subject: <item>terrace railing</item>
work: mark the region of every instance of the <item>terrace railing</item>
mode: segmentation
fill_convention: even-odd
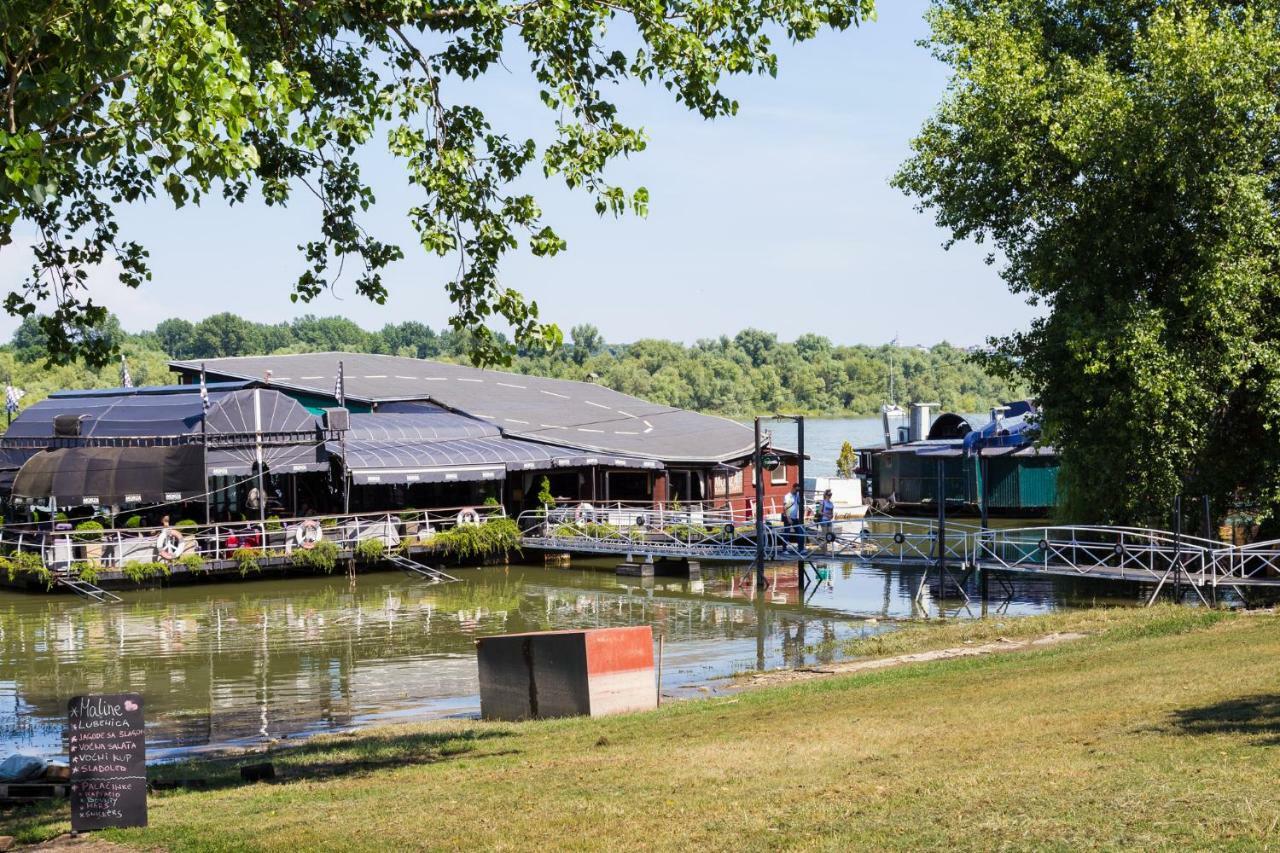
[[[56,573],[75,574],[80,564],[91,564],[100,570],[119,570],[131,562],[151,563],[163,561],[175,562],[192,553],[206,562],[230,561],[241,548],[286,555],[303,546],[304,541],[331,541],[342,551],[352,551],[362,540],[379,539],[388,550],[411,538],[428,545],[432,535],[462,524],[477,524],[493,517],[506,517],[502,506],[470,506],[422,510],[414,509],[373,513],[331,514],[276,519],[160,527],[148,527],[94,531],[40,530],[30,526],[9,526],[0,531],[0,546],[9,551],[26,551],[40,553],[45,566]]]

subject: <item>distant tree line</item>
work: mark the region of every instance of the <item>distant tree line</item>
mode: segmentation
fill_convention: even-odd
[[[1022,397],[1024,389],[988,375],[961,349],[944,342],[930,347],[838,345],[819,335],[805,333],[792,342],[781,342],[775,334],[753,329],[687,345],[659,339],[643,339],[627,344],[608,344],[593,325],[573,327],[569,343],[552,355],[521,353],[512,369],[521,373],[595,382],[657,403],[733,416],[780,412],[861,415],[874,414],[888,398],[891,364],[897,400],[935,401],[950,410],[979,411],[995,403]],[[289,322],[257,323],[227,312],[196,322],[176,318],[163,321],[150,331],[128,334],[114,317],[101,330],[128,360],[135,384],[162,384],[171,380],[165,362],[169,359],[209,359],[234,356],[325,351],[378,353],[466,363],[470,344],[465,335],[410,320],[369,332],[346,318],[305,315]],[[28,318],[0,351],[0,371],[29,393],[23,402],[29,403],[61,388],[117,385],[118,364],[92,371],[81,366],[45,368],[45,344],[39,323]]]

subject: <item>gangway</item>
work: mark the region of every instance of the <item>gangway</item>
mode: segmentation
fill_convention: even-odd
[[[79,578],[69,572],[58,571],[53,574],[54,584],[70,590],[76,594],[98,603],[119,603],[124,600],[117,595],[92,583]]]
[[[1243,595],[1244,588],[1280,588],[1280,540],[1239,546],[1153,529],[1112,526],[1049,526],[995,529],[948,522],[944,536],[933,520],[879,516],[834,525],[829,531],[813,524],[791,532],[766,524],[763,555],[768,562],[857,561],[877,566],[934,567],[943,562],[955,570],[1069,577],[1144,583],[1153,586],[1152,601],[1168,586],[1188,586],[1204,599],[1202,589],[1231,588]],[[654,509],[619,517],[615,511],[603,518],[588,511],[568,518],[535,511],[520,516],[524,547],[572,553],[626,555],[627,559],[663,558],[750,563],[756,558],[755,521],[725,513],[700,512],[696,519],[688,514]]]
[[[401,555],[393,555],[388,558],[391,563],[406,572],[423,578],[433,584],[438,583],[457,582],[458,578],[447,573],[438,568],[423,564]]]

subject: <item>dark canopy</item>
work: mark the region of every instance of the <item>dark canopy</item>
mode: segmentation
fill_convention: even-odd
[[[357,484],[472,481],[502,479],[509,471],[546,470],[556,467],[594,465],[658,469],[662,465],[652,460],[608,454],[595,454],[574,449],[502,437],[498,429],[489,424],[458,414],[440,410],[419,413],[351,415],[351,428],[345,442],[328,441],[328,451],[340,459],[345,451],[348,470]]]
[[[179,501],[202,497],[205,490],[201,446],[183,445],[131,447],[75,447],[41,451],[32,456],[18,472],[14,480],[12,493],[15,498],[44,501],[53,496],[62,505],[108,505],[130,503],[158,503]]]

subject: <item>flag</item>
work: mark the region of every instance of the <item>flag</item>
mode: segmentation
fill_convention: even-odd
[[[202,408],[202,412],[207,415],[210,408],[210,401],[207,388],[206,380],[206,376],[204,364],[202,363],[200,375],[200,396]]]
[[[120,376],[120,385],[124,388],[130,388],[134,387],[130,372],[127,363],[125,356],[121,353]]]
[[[18,411],[20,399],[25,395],[24,391],[15,387],[7,383],[6,390],[6,398],[5,409],[7,413],[12,414]]]
[[[345,394],[343,368],[343,363],[339,361],[334,394],[339,407],[345,407]]]

